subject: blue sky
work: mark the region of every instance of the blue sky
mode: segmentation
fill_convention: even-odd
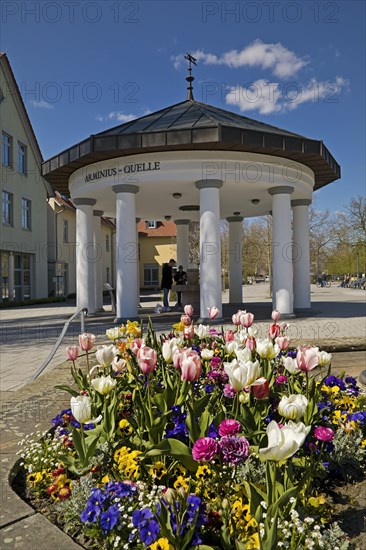
[[[199,60],[195,73],[194,91],[195,99],[316,139],[322,139],[342,168],[342,178],[316,193],[316,204],[321,209],[339,210],[354,196],[365,193],[365,1],[227,1],[129,1],[111,0],[7,1],[1,2],[1,49],[8,55],[45,159],[93,134],[128,120],[182,101],[186,98],[186,65],[181,59],[188,50]]]

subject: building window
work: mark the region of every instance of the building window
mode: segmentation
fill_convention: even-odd
[[[25,145],[20,142],[18,142],[18,172],[25,175],[27,174],[27,149],[26,145]]]
[[[110,237],[108,233],[106,236],[106,252],[109,252],[110,250]],[[109,282],[108,280],[107,282]]]
[[[106,283],[109,283],[110,285],[110,269],[108,266],[106,269]]]
[[[153,286],[155,287],[159,285],[159,269],[157,264],[145,264],[144,267],[144,286],[150,287]]]
[[[148,220],[147,223],[147,228],[156,228],[157,224],[156,226],[156,221],[154,220]]]
[[[2,135],[2,164],[5,166],[11,167],[12,165],[12,137],[7,134],[3,132]]]
[[[2,191],[2,218],[3,224],[8,225],[13,225],[13,194],[9,193],[5,191]]]
[[[68,243],[69,241],[69,235],[68,233],[69,229],[68,220],[63,219],[63,242]]]
[[[31,228],[31,201],[27,199],[23,198],[22,199],[22,228],[25,229],[30,230]]]

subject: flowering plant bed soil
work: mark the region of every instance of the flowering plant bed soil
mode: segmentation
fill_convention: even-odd
[[[365,488],[366,428],[366,398],[353,377],[331,375],[331,354],[306,345],[293,350],[279,313],[274,310],[266,339],[257,338],[251,313],[240,311],[233,316],[234,330],[222,330],[206,325],[193,325],[191,306],[187,306],[180,322],[172,327],[172,332],[158,338],[150,324],[144,334],[137,322],[107,330],[111,344],[100,346],[94,354],[95,338],[92,334],[79,335],[79,346],[68,346],[67,352],[75,385],[62,387],[70,394],[70,406],[52,419],[53,429],[22,440],[20,471],[15,480],[16,487],[30,503],[86,548],[171,550],[291,549],[342,549],[361,548],[362,492]],[[77,362],[81,350],[87,356],[87,369],[78,369]],[[210,308],[209,315],[213,320],[217,314],[216,308]]]

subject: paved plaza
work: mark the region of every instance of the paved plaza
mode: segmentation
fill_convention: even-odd
[[[1,357],[0,387],[2,392],[12,392],[29,383],[52,349],[60,334],[64,324],[75,311],[75,302],[67,302],[28,307],[6,309],[1,311],[1,329],[0,333]],[[365,291],[345,288],[333,284],[330,288],[319,288],[312,284],[312,311],[290,320],[289,335],[295,344],[305,341],[324,346],[335,346],[339,348],[348,348],[353,345],[358,349],[366,342]],[[223,292],[223,309],[226,327],[231,326],[231,316],[239,307],[255,313],[255,323],[259,337],[265,337],[271,313],[271,301],[269,297],[269,283],[258,283],[243,287],[244,303],[233,306],[228,304],[228,292]],[[168,332],[173,324],[179,319],[179,312],[175,311],[158,315],[154,311],[156,304],[161,302],[161,296],[159,292],[141,295],[139,314],[145,322],[150,315],[158,332]],[[105,313],[85,318],[85,330],[96,334],[99,345],[106,341],[105,330],[115,324],[110,305],[105,305]],[[65,361],[65,346],[75,343],[80,332],[80,320],[75,320],[70,326],[58,350],[46,370],[51,370]]]

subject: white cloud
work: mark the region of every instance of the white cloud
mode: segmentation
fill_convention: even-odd
[[[101,115],[100,114],[96,115],[95,119],[100,122],[117,120],[115,121],[125,123],[140,117],[145,116],[151,112],[149,109],[145,109],[142,115],[140,114],[127,114],[120,111],[113,111],[109,113],[105,116]]]
[[[290,83],[283,86],[276,82],[270,82],[264,79],[260,79],[246,86],[237,85],[230,88],[225,98],[227,104],[237,106],[242,112],[257,111],[261,114],[269,114],[275,112],[284,112],[294,110],[301,104],[309,102],[316,103],[320,102],[329,103],[339,102],[338,97],[340,93],[349,87],[349,82],[338,75],[334,81],[319,81],[315,79],[311,79],[307,84],[303,85],[296,83]]]
[[[31,100],[30,103],[33,107],[37,108],[51,110],[49,109],[54,109],[54,105],[44,100],[37,101],[35,100]]]
[[[259,38],[241,50],[232,50],[224,53],[220,56],[200,50],[197,50],[191,53],[197,60],[209,65],[224,65],[231,68],[250,67],[260,67],[272,71],[273,75],[284,79],[293,76],[309,62],[304,58],[300,57],[280,43],[263,43]],[[171,58],[176,69],[180,69],[184,60],[184,55],[180,54]]]

